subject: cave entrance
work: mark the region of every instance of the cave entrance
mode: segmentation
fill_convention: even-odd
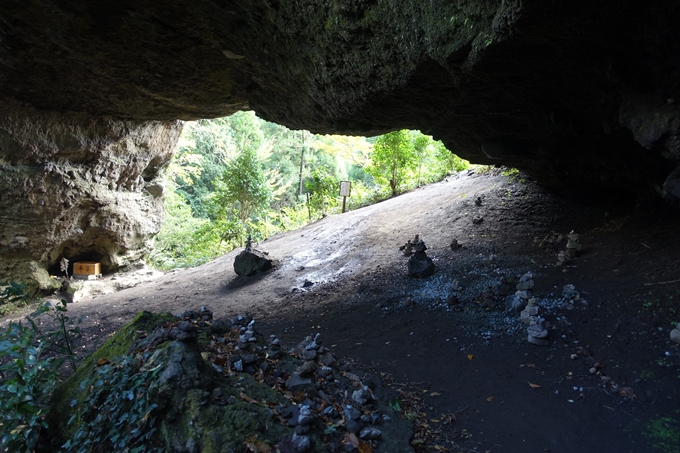
[[[54,263],[47,268],[50,275],[61,276],[65,276],[61,269],[61,258],[65,257],[69,260],[68,267],[68,275],[69,277],[73,275],[73,271],[74,263],[83,261],[96,262],[101,262],[101,273],[104,274],[109,270],[108,260],[106,254],[99,253],[95,250],[91,250],[74,254],[70,254],[70,246],[65,246]]]

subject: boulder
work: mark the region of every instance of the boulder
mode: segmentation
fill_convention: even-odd
[[[268,256],[268,254],[255,249],[245,249],[236,256],[234,262],[234,270],[237,275],[244,276],[250,276],[270,270],[274,265],[274,260]]]
[[[67,441],[73,446],[82,446],[84,441],[96,442],[101,451],[121,451],[140,446],[168,451],[191,451],[242,451],[244,442],[254,437],[272,446],[292,431],[281,425],[266,406],[249,401],[241,396],[244,391],[258,399],[284,404],[285,398],[243,373],[237,387],[203,358],[196,338],[185,341],[173,340],[173,327],[164,325],[178,320],[170,315],[159,315],[143,312],[133,321],[124,327],[79,367],[77,371],[58,388],[50,412],[48,437],[55,452]],[[168,340],[159,343],[159,338]]]

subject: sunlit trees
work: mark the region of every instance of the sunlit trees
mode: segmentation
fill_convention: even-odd
[[[233,217],[238,219],[240,227],[236,232],[236,238],[232,232],[226,235],[229,240],[235,239],[242,244],[245,238],[248,227],[248,223],[252,221],[255,216],[267,209],[271,196],[271,191],[257,157],[256,150],[250,146],[246,146],[237,157],[227,165],[219,181],[213,198],[219,218],[226,219]]]
[[[352,196],[346,201],[349,209],[356,209],[417,186],[439,180],[447,174],[464,168],[467,163],[449,152],[443,144],[417,131],[403,130],[372,138],[331,135],[315,135],[307,131],[294,131],[260,119],[252,112],[239,112],[229,117],[187,123],[171,164],[165,174],[166,212],[163,229],[156,239],[156,248],[149,257],[152,264],[165,268],[193,266],[213,258],[241,244],[250,232],[257,241],[279,231],[297,228],[323,215],[338,212],[339,180],[352,181]]]
[[[327,168],[323,167],[314,170],[309,181],[307,181],[305,185],[310,195],[309,200],[309,211],[316,217],[323,216],[329,213],[338,206],[338,199],[339,183],[338,179],[331,175]]]
[[[396,196],[401,188],[406,178],[413,170],[413,168],[417,161],[418,156],[414,149],[409,131],[405,130],[401,130],[391,132],[382,136],[376,140],[369,169],[369,173],[381,183],[388,182],[392,196]]]

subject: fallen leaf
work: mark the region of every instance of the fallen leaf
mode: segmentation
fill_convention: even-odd
[[[260,441],[254,437],[250,437],[244,441],[244,445],[248,448],[250,453],[272,453],[273,451],[271,447],[264,442]]]
[[[529,382],[528,383],[531,388],[540,388],[541,386],[537,384]]]
[[[97,366],[102,366],[106,365],[110,363],[110,361],[104,358],[99,358],[97,362]]]
[[[363,442],[360,442],[358,449],[360,453],[373,453],[373,451],[371,446],[369,443],[365,442],[361,441]]]
[[[491,396],[486,399],[488,402],[489,402],[493,401],[494,397],[495,396]]]
[[[258,401],[255,400],[246,395],[245,393],[241,392],[240,391],[239,397],[243,400],[247,402],[252,403],[258,404]]]
[[[473,360],[473,354],[468,354],[467,356],[468,360],[471,360],[469,361]]]
[[[346,444],[350,444],[355,447],[353,448],[358,448],[360,444],[358,439],[354,433],[346,433],[342,442]]]
[[[433,392],[429,395],[434,396],[439,396],[442,394],[438,392]]]

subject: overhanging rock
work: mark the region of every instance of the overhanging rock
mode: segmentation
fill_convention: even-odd
[[[541,0],[433,1],[303,0],[246,0],[221,4],[208,0],[197,0],[190,5],[178,0],[137,2],[130,0],[86,2],[37,0],[32,2],[6,1],[0,11],[0,92],[5,96],[0,105],[0,153],[2,188],[11,188],[8,214],[13,232],[2,231],[2,245],[43,271],[65,249],[69,227],[85,229],[68,216],[83,218],[113,205],[98,195],[89,202],[74,202],[63,222],[61,208],[35,206],[24,182],[57,165],[56,176],[75,166],[73,181],[101,174],[101,166],[112,163],[119,175],[113,176],[115,199],[134,206],[129,212],[147,209],[136,197],[141,175],[147,192],[156,199],[163,190],[143,175],[145,168],[161,167],[167,160],[179,128],[173,121],[223,116],[245,109],[254,109],[264,119],[315,132],[372,135],[402,128],[418,129],[441,140],[455,153],[476,163],[503,164],[523,169],[544,185],[593,200],[601,196],[658,196],[667,177],[680,163],[680,35],[680,6],[666,0],[639,2],[546,2]],[[157,230],[155,201],[144,227],[121,215],[109,215],[120,231],[84,238],[107,253],[112,266],[139,255],[143,243]],[[51,185],[59,194],[72,189],[58,175]],[[42,142],[58,143],[59,153],[45,151]],[[124,243],[118,252],[105,241]],[[62,233],[50,231],[38,214]],[[31,235],[16,234],[24,224]],[[32,251],[22,250],[27,239]]]

